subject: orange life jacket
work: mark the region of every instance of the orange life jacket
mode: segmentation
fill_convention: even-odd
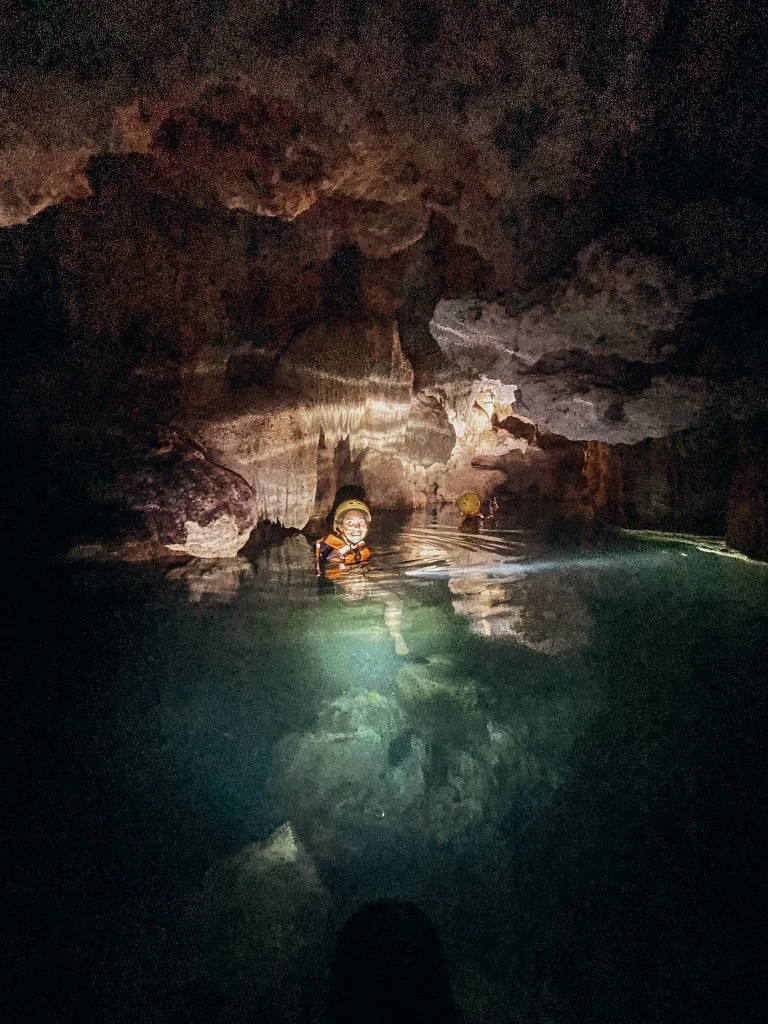
[[[345,554],[340,554],[340,549],[349,546],[348,542],[332,533],[331,532],[316,542],[315,549],[318,571],[325,565],[330,565],[334,567],[349,566],[366,562],[371,557],[371,553],[364,541],[359,545]]]

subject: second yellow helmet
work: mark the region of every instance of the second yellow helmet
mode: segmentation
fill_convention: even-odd
[[[472,491],[468,491],[463,493],[457,498],[456,503],[458,510],[464,515],[479,515],[481,510],[481,502],[478,494]]]

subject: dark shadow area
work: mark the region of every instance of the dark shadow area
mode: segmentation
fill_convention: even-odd
[[[324,287],[324,306],[327,314],[334,316],[358,316],[362,306],[361,280],[362,264],[362,253],[356,244],[346,244],[339,247],[334,253],[330,261]]]
[[[175,915],[210,854],[210,832],[180,799],[171,779],[157,772],[147,744],[156,742],[147,723],[158,707],[157,653],[147,646],[146,626],[151,617],[152,574],[104,568],[92,586],[73,582],[73,568],[21,559],[11,565],[14,585],[4,588],[3,620],[13,640],[5,649],[3,747],[8,757],[3,786],[5,892],[1,949],[7,972],[1,1003],[5,1020],[91,1021],[128,1018],[114,987],[129,969],[134,985],[145,986],[155,970],[158,953],[157,928]],[[165,1004],[167,993],[155,993],[156,1003]],[[136,583],[140,575],[149,588]]]
[[[351,484],[340,486],[337,491],[333,506],[334,511],[342,502],[352,499],[367,502],[365,489],[361,485]]]
[[[434,925],[427,914],[410,902],[382,899],[365,905],[346,922],[338,937],[332,971],[328,1024],[355,1024],[365,1021],[375,1024],[431,1024],[454,1024],[457,1018],[451,995],[449,978],[441,943]]]

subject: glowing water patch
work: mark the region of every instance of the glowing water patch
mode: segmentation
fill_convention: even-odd
[[[637,554],[620,554],[570,559],[540,560],[525,562],[502,561],[497,563],[453,567],[447,566],[437,566],[406,570],[405,575],[412,577],[448,578],[483,575],[501,577],[512,577],[523,576],[541,572],[575,569],[601,569],[646,566],[657,564],[663,560],[663,552],[655,555]]]

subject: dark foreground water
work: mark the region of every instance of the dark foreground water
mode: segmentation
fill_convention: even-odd
[[[7,1019],[168,1022],[322,1021],[334,934],[356,908],[379,896],[411,900],[428,913],[440,934],[459,1015],[468,1022],[746,1021],[759,1018],[764,970],[766,805],[764,743],[768,670],[768,569],[680,545],[615,538],[596,542],[543,541],[500,524],[476,534],[460,533],[449,515],[438,524],[423,516],[374,530],[375,564],[368,573],[317,585],[308,541],[294,536],[248,563],[193,564],[171,572],[91,563],[16,567],[5,588],[13,631],[6,645],[9,691],[5,752],[10,898],[4,918]]]

